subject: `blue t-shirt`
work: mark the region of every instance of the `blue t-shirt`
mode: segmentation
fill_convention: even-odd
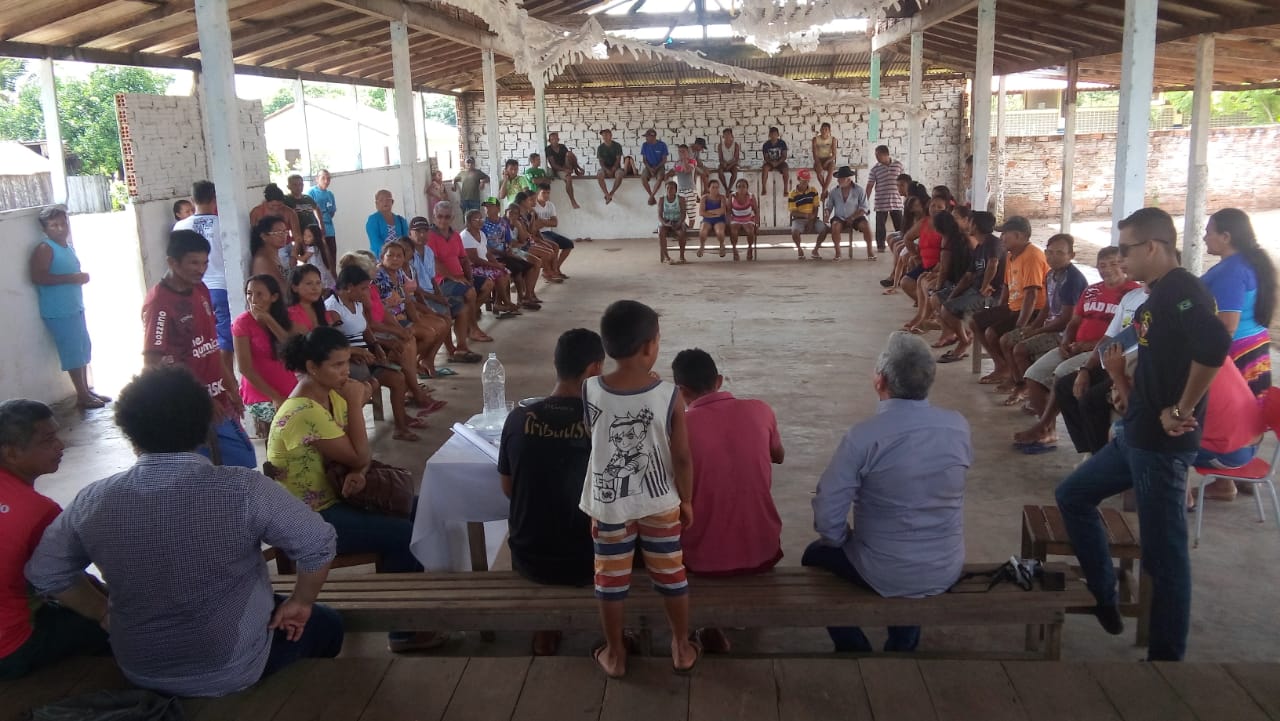
[[[332,238],[336,235],[333,217],[336,212],[336,200],[334,195],[331,191],[321,189],[317,187],[313,187],[306,192],[318,206],[322,216],[325,235]]]
[[[1067,307],[1074,308],[1077,304],[1082,293],[1088,285],[1088,281],[1077,266],[1071,264],[1060,274],[1051,270],[1047,277],[1047,294],[1049,319],[1058,318]]]
[[[669,155],[668,146],[662,141],[658,140],[653,143],[644,142],[641,146],[641,153],[646,164],[652,167],[657,165],[662,162],[664,157]]]
[[[788,150],[787,144],[781,138],[775,142],[771,141],[767,141],[763,144],[762,148],[764,159],[769,162],[777,162],[782,160],[782,154]]]
[[[1241,254],[1234,254],[1222,260],[1202,276],[1201,280],[1206,285],[1216,301],[1218,312],[1240,312],[1239,322],[1232,340],[1246,338],[1265,332],[1266,329],[1257,322],[1254,315],[1257,296],[1258,283],[1255,271]]]

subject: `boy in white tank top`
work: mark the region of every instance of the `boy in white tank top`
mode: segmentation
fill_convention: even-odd
[[[672,634],[672,661],[675,672],[685,674],[694,667],[702,650],[688,639],[688,587],[680,544],[682,526],[692,526],[692,461],[688,446],[683,405],[673,384],[658,379],[652,372],[659,350],[658,314],[640,302],[625,300],[610,304],[601,320],[601,334],[606,353],[617,362],[616,371],[586,380],[583,387],[585,419],[593,446],[579,507],[591,518],[595,555],[595,591],[599,605],[606,642],[593,650],[593,657],[609,677],[620,678],[626,673],[626,652],[623,640],[623,602],[629,591],[634,554],[637,541],[654,587],[662,595]]]

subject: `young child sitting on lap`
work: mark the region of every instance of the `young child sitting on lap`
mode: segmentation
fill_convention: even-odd
[[[659,350],[659,322],[657,313],[638,301],[622,300],[609,305],[600,321],[604,350],[618,365],[613,372],[587,380],[582,387],[592,451],[579,507],[591,518],[595,557],[595,593],[599,603],[605,642],[593,650],[593,657],[607,675],[615,679],[625,675],[627,656],[623,641],[624,601],[628,593],[637,541],[655,589],[662,595],[672,634],[671,651],[674,672],[684,674],[692,670],[700,655],[700,646],[689,641],[688,587],[680,543],[682,527],[692,527],[692,461],[687,440],[685,408],[673,384],[662,381],[652,372]]]

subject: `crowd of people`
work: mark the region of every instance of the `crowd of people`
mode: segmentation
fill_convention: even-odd
[[[113,403],[116,422],[140,456],[134,467],[86,487],[64,511],[33,489],[36,478],[57,471],[63,448],[51,409],[36,401],[0,403],[0,502],[7,508],[0,553],[0,678],[14,678],[70,654],[111,650],[131,683],[175,695],[217,696],[243,689],[300,657],[337,655],[343,645],[342,619],[316,601],[336,554],[377,554],[383,573],[422,571],[409,548],[412,517],[375,511],[349,501],[366,488],[374,461],[362,407],[388,387],[396,440],[415,442],[427,416],[445,407],[421,381],[455,372],[436,363],[442,348],[452,364],[480,361],[470,344],[493,340],[478,326],[484,308],[501,318],[541,309],[538,282],[562,283],[575,240],[561,235],[546,176],[586,172],[553,133],[545,172],[536,153],[524,173],[510,160],[493,196],[472,160],[454,183],[462,195],[461,218],[433,176],[431,218],[397,216],[391,192],[379,191],[365,226],[369,248],[337,255],[328,172],[307,193],[296,175],[286,193],[272,184],[253,213],[245,313],[231,318],[214,185],[198,181],[168,240],[167,271],[144,301],[144,368]],[[964,360],[979,344],[995,368],[979,379],[1036,420],[1012,439],[1012,449],[1032,455],[1056,450],[1059,414],[1084,462],[1057,486],[1056,498],[1105,630],[1121,633],[1115,573],[1096,508],[1104,499],[1133,488],[1143,532],[1143,562],[1153,585],[1149,659],[1180,660],[1186,652],[1191,587],[1186,524],[1189,467],[1236,468],[1254,458],[1265,427],[1259,398],[1271,387],[1268,327],[1275,309],[1275,271],[1244,212],[1228,208],[1211,215],[1205,245],[1221,261],[1199,279],[1180,267],[1173,220],[1158,208],[1141,209],[1119,223],[1119,244],[1097,253],[1098,283],[1090,284],[1074,262],[1075,238],[1059,233],[1037,245],[1028,219],[973,209],[941,185],[928,190],[880,148],[865,191],[836,160],[838,143],[826,125],[812,143],[816,169],[789,174],[786,144],[771,128],[761,183],[778,171],[787,194],[798,259],[807,258],[799,234],[817,231],[813,259],[827,236],[860,231],[870,259],[892,254],[884,292],[912,302],[912,317],[888,341],[873,370],[878,412],[844,434],[812,497],[815,539],[799,560],[886,597],[923,597],[945,592],[962,574],[964,479],[974,460],[968,420],[927,402],[939,365]],[[781,521],[772,497],[772,466],[785,458],[777,419],[767,404],[730,395],[711,354],[693,347],[676,354],[668,383],[654,371],[660,349],[659,314],[638,301],[609,304],[595,330],[570,329],[556,343],[552,393],[509,414],[502,432],[497,468],[509,505],[512,568],[533,583],[595,587],[604,636],[591,655],[610,678],[626,674],[628,649],[623,620],[637,546],[670,622],[672,669],[687,674],[704,653],[730,650],[722,628],[689,628],[689,577],[762,574],[782,560]],[[666,146],[646,132],[640,177],[660,219],[659,240],[677,237],[682,262],[695,178],[707,189],[696,201],[700,257],[710,234],[737,259],[740,232],[752,260],[759,205],[738,173],[739,148],[726,129],[716,176],[729,173],[731,196],[700,162],[701,138],[668,171]],[[89,342],[80,287],[88,282],[70,245],[66,212],[55,207],[38,216],[46,236],[30,258],[39,307],[83,408],[112,402],[88,386]],[[265,542],[287,556],[299,570],[292,595],[274,597],[260,548]],[[609,203],[625,159],[605,130],[598,179]],[[436,634],[391,632],[387,645],[394,652],[435,648],[444,640]],[[860,628],[828,628],[836,651],[871,651]],[[885,651],[913,652],[921,641],[919,627],[891,627]],[[549,628],[532,637],[533,654],[556,654],[561,633]],[[247,413],[267,442],[261,467],[242,423]],[[1234,498],[1235,485],[1220,481],[1207,497]],[[30,611],[28,585],[45,603]],[[106,583],[85,573],[93,563]]]

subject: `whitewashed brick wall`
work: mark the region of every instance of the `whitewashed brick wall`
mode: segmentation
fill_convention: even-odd
[[[675,146],[702,137],[708,141],[708,157],[715,160],[715,146],[724,127],[733,127],[748,166],[759,166],[768,127],[777,126],[789,147],[794,166],[812,164],[810,142],[822,122],[830,122],[840,143],[840,163],[864,166],[867,156],[867,109],[832,105],[816,105],[787,91],[738,89],[726,91],[701,89],[667,90],[645,94],[617,93],[548,94],[546,98],[548,131],[559,131],[562,142],[575,151],[590,173],[596,171],[595,154],[601,128],[613,128],[615,138],[629,155],[638,156],[644,130],[653,126],[675,156]],[[921,100],[929,111],[924,123],[921,151],[926,185],[945,184],[958,189],[964,130],[962,109],[965,102],[963,81],[943,80],[925,82]],[[499,98],[500,159],[517,158],[525,168],[530,152],[542,152],[546,143],[535,139],[534,100],[531,96]],[[478,167],[488,168],[489,149],[484,130],[484,95],[470,94],[458,102],[461,137],[467,153],[476,156]],[[881,140],[896,158],[906,153],[907,126],[902,112],[881,113]],[[893,82],[881,86],[884,100],[907,102],[907,83]],[[850,89],[867,94],[866,85]]]
[[[167,200],[187,196],[194,181],[210,178],[208,168],[198,99],[190,96],[167,96],[140,94],[125,94],[117,97],[117,113],[129,193],[137,201]],[[242,101],[240,105],[240,128],[247,187],[262,186],[270,182],[265,131],[261,101]]]

